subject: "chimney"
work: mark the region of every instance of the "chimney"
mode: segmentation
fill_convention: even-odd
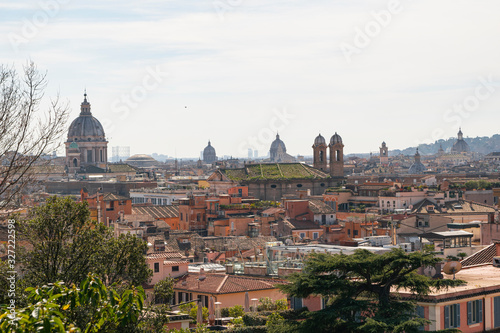
[[[205,272],[204,268],[200,268],[200,271],[198,280],[202,281],[203,280],[206,278]]]

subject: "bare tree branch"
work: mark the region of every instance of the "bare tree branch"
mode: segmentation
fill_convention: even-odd
[[[44,92],[47,84],[46,73],[40,73],[33,62],[29,62],[24,67],[23,74],[19,75],[13,68],[0,66],[0,208],[17,205],[15,200],[24,189],[35,181],[33,166],[38,165],[43,165],[44,161],[41,157],[56,149],[61,144],[60,140],[65,131],[69,108],[67,104],[61,104],[59,96],[50,101],[50,105],[47,110],[42,111],[40,106],[44,96]]]

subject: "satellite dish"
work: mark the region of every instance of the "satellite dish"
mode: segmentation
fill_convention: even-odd
[[[424,275],[432,278],[433,277],[436,275],[437,271],[435,267],[433,266],[428,266],[424,268]]]
[[[453,274],[453,278],[455,281],[455,273],[459,272],[461,270],[462,266],[462,265],[460,262],[456,261],[449,261],[451,262],[447,262],[443,267],[443,272],[449,275]]]

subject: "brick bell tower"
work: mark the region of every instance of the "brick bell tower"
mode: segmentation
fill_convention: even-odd
[[[320,134],[315,138],[312,148],[313,148],[313,167],[320,170],[325,172],[328,170],[327,165],[327,147],[325,138]]]
[[[335,131],[335,134],[331,137],[329,146],[330,150],[330,173],[331,177],[338,178],[344,178],[344,173],[343,150],[344,146],[341,138]]]

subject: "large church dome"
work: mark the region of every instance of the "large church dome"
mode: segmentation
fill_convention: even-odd
[[[203,161],[208,164],[213,163],[217,160],[216,152],[214,147],[212,145],[211,147],[211,142],[209,141],[203,152]]]
[[[457,154],[461,153],[465,153],[470,152],[470,148],[463,138],[463,134],[460,128],[458,133],[458,137],[457,141],[454,144],[451,150],[451,152]]]
[[[272,155],[273,152],[277,152],[280,147],[284,153],[285,151],[286,153],[286,147],[283,141],[280,138],[278,133],[276,136],[276,138],[272,143],[270,149]]]
[[[66,166],[68,174],[74,174],[80,172],[88,172],[88,170],[97,170],[95,169],[86,169],[89,167],[99,167],[103,173],[107,168],[107,143],[103,127],[96,118],[92,116],[90,104],[87,100],[87,95],[85,92],[83,101],[81,104],[81,111],[78,117],[69,125],[67,141],[65,142],[66,150]]]
[[[94,117],[92,115],[90,109],[90,104],[87,100],[87,95],[85,92],[84,96],[84,100],[81,105],[81,113],[71,124],[68,131],[68,141],[105,141],[105,135],[103,127],[99,121]]]
[[[418,147],[414,156],[415,160],[415,161],[410,167],[408,173],[411,174],[422,174],[426,171],[426,167],[422,164],[420,159],[421,157],[418,151]]]

